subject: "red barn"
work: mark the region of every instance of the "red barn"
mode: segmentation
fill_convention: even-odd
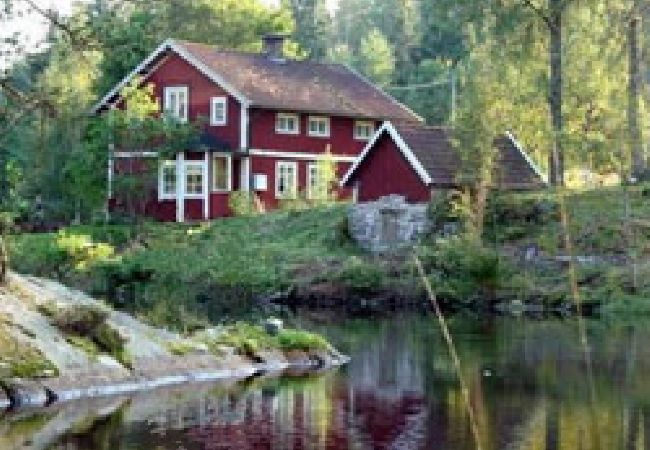
[[[253,191],[267,209],[275,208],[280,201],[304,195],[309,199],[319,174],[317,162],[329,148],[342,176],[356,159],[383,120],[421,122],[418,116],[355,72],[342,65],[284,59],[282,53],[283,37],[267,36],[264,41],[264,52],[260,54],[221,50],[208,45],[169,40],[162,44],[103,98],[93,110],[98,113],[120,105],[120,91],[136,76],[141,76],[146,83],[153,83],[163,111],[184,122],[208,118],[197,147],[181,148],[173,160],[159,161],[156,152],[112,152],[109,165],[109,194],[115,174],[135,172],[145,166],[143,159],[153,159],[158,166],[158,182],[144,208],[145,213],[160,220],[175,221],[212,219],[229,215],[228,199],[232,191]],[[121,199],[109,197],[109,205],[119,205]],[[342,187],[339,196],[348,197],[350,190]]]
[[[442,127],[432,127],[411,123],[394,124],[386,121],[368,143],[342,180],[341,186],[354,189],[354,200],[361,202],[374,201],[384,196],[395,194],[405,197],[407,201],[414,203],[428,202],[435,191],[459,187],[458,175],[461,168],[461,159],[453,146],[449,130]],[[495,145],[498,150],[498,162],[494,183],[499,188],[513,190],[525,190],[541,188],[546,185],[542,173],[521,147],[512,134],[507,133],[495,140]]]

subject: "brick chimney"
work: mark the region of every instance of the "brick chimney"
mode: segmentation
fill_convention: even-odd
[[[278,62],[284,62],[285,60],[283,51],[284,43],[286,35],[282,34],[267,34],[262,38],[263,42],[263,52],[270,60]]]

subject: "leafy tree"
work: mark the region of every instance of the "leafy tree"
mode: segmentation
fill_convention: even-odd
[[[378,29],[373,29],[362,41],[360,47],[358,63],[357,65],[362,72],[372,80],[381,85],[386,85],[390,83],[395,69],[395,59],[392,48],[386,39]]]

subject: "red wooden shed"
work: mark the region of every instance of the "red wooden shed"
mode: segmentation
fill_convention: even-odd
[[[375,134],[347,172],[340,184],[344,187],[354,188],[354,200],[361,202],[375,201],[384,196],[396,194],[404,196],[409,202],[418,203],[430,201],[432,193],[438,190],[461,187],[458,178],[461,167],[461,158],[452,143],[451,133],[448,128],[427,126],[411,123],[404,124],[385,122]],[[496,186],[501,189],[516,190],[529,190],[543,188],[547,184],[540,170],[511,133],[507,133],[495,139],[495,145],[499,152]]]

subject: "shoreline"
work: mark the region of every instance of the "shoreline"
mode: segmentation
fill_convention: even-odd
[[[36,380],[13,379],[0,386],[0,410],[15,410],[34,407],[47,407],[57,404],[80,400],[131,394],[184,384],[194,384],[224,380],[238,381],[268,373],[281,374],[288,370],[302,370],[309,372],[334,369],[348,363],[350,358],[341,354],[334,355],[319,353],[306,354],[301,357],[288,359],[285,355],[277,354],[266,362],[258,363],[242,358],[232,358],[215,366],[181,372],[162,374],[125,377],[103,383],[86,378],[89,382],[85,386],[84,379],[85,375],[81,373],[73,376]]]

